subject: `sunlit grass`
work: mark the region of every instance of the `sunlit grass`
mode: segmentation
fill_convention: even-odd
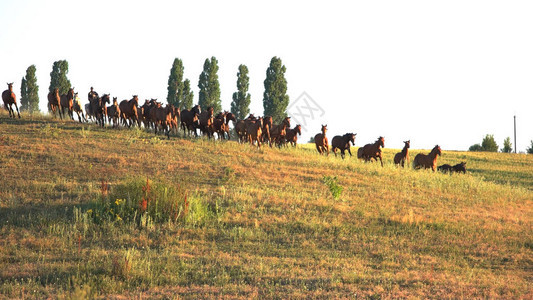
[[[12,121],[2,116],[0,123],[0,168],[7,179],[0,183],[0,263],[0,294],[10,298],[82,297],[124,295],[130,297],[168,297],[194,295],[198,298],[230,296],[240,298],[366,297],[417,298],[527,298],[531,295],[530,270],[532,255],[533,156],[494,153],[444,152],[437,164],[466,162],[469,173],[449,175],[393,166],[392,159],[398,149],[384,149],[384,168],[376,163],[365,163],[352,157],[319,156],[311,145],[298,145],[297,149],[261,149],[236,143],[174,137],[170,139],[137,129],[103,129],[90,125],[39,117]],[[164,219],[157,222],[122,222],[116,218],[96,223],[91,217],[96,199],[101,196],[102,179],[108,182],[112,200],[125,199],[127,190],[144,184],[146,178],[163,183],[162,189],[180,188],[196,197],[195,217],[189,222]],[[335,198],[323,178],[335,178],[335,185],[343,191]],[[411,150],[411,160],[417,153],[429,150]]]

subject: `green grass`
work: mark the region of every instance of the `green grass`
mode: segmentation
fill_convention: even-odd
[[[236,143],[174,137],[170,139],[137,129],[102,129],[92,125],[64,122],[41,117],[10,120],[3,114],[0,120],[0,169],[4,177],[0,187],[0,298],[107,298],[123,295],[129,298],[253,298],[497,298],[530,298],[532,294],[531,273],[533,269],[532,241],[533,156],[495,153],[444,152],[437,164],[467,162],[468,174],[451,175],[397,168],[390,162],[396,150],[384,149],[385,165],[318,155],[309,145],[299,145],[298,149],[261,149]],[[130,199],[127,213],[136,210],[147,178],[152,181],[161,203],[183,203],[182,192],[191,195],[187,218],[149,217],[116,218],[116,209],[128,202],[114,203],[118,199]],[[102,181],[109,182],[108,206],[101,206],[106,213],[113,207],[114,218],[95,219],[93,214],[103,196]],[[153,213],[170,211],[159,207]],[[411,159],[419,152],[430,152],[412,150]]]

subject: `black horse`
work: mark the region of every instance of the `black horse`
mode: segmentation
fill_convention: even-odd
[[[345,155],[345,150],[347,150],[350,155],[351,156],[352,156],[350,148],[350,142],[354,145],[355,145],[355,141],[356,133],[346,133],[345,135],[341,136],[337,136],[333,137],[332,142],[331,140],[332,150],[336,157],[336,149],[340,149],[342,159],[344,159]]]

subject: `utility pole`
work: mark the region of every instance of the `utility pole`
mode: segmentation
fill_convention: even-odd
[[[515,155],[517,152],[516,136],[516,114],[514,117],[514,141],[515,151]]]

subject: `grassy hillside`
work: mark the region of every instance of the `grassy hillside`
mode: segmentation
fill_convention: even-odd
[[[54,121],[42,118],[11,120],[2,114],[0,122],[0,223],[0,298],[69,298],[125,296],[129,298],[221,298],[299,298],[303,297],[370,298],[495,298],[533,298],[532,272],[533,268],[533,156],[443,151],[438,164],[467,161],[468,175],[451,175],[397,168],[389,163],[397,150],[385,149],[385,167],[356,160],[319,156],[311,146],[303,145],[296,149],[260,149],[231,142],[215,142],[202,139],[162,138],[138,129],[104,130],[91,125]],[[148,208],[143,207],[142,200],[147,198]]]

